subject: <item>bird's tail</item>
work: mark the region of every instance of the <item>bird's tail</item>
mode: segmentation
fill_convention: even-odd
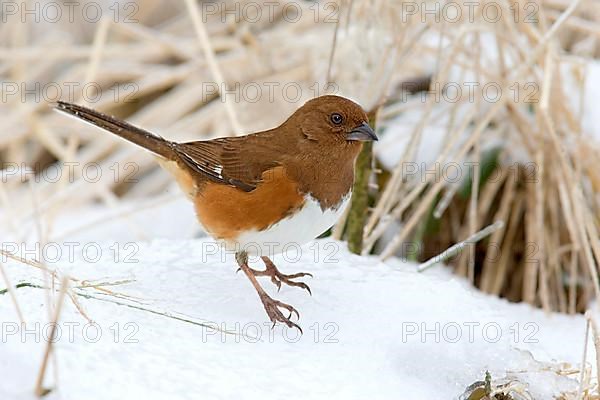
[[[58,101],[56,107],[60,111],[78,118],[119,136],[169,160],[176,160],[177,156],[173,148],[173,143],[163,138],[148,131],[141,129],[126,122],[88,108],[74,104],[61,101]]]

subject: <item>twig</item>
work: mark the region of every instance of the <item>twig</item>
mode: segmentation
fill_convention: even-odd
[[[598,388],[600,388],[600,338],[598,328],[596,322],[589,311],[585,313],[585,317],[592,329],[593,339],[596,355],[596,370],[597,376]]]
[[[504,221],[498,221],[493,224],[488,226],[480,231],[469,237],[463,241],[452,246],[440,254],[431,258],[417,267],[417,272],[422,272],[431,267],[446,260],[451,257],[459,253],[466,245],[475,243],[496,231],[504,227]]]
[[[43,382],[50,354],[52,350],[55,337],[57,324],[61,313],[65,295],[68,289],[69,278],[65,275],[61,282],[61,288],[59,294],[49,337],[47,343],[46,348],[35,386],[35,392],[36,396],[41,397],[49,393],[50,389],[43,387]]]
[[[222,92],[225,87],[225,81],[218,64],[206,29],[201,19],[198,3],[193,0],[185,0],[185,2],[192,20],[194,28],[198,36],[204,52],[210,70],[218,86],[219,93],[223,96]],[[240,124],[231,102],[227,102],[225,98],[222,97],[226,110],[228,116],[234,132],[238,136],[242,134],[243,130]]]
[[[159,311],[132,304],[127,303],[116,300],[84,293],[75,290],[75,294],[82,297],[111,303],[117,305],[126,307],[142,311],[147,312],[165,317],[194,325],[212,329],[230,335],[239,335],[235,332],[221,329],[217,324],[209,322],[200,322],[192,320],[192,319],[175,315],[167,311]]]
[[[364,229],[366,221],[369,202],[369,183],[372,173],[372,142],[365,142],[356,162],[355,181],[353,187],[352,197],[346,226],[349,250],[355,254],[361,254],[363,247],[363,243]],[[376,130],[376,125],[377,115],[379,107],[369,112],[369,122],[372,128]]]
[[[328,65],[325,84],[329,84],[331,81],[331,77],[332,69],[337,41],[340,24],[341,18],[341,12],[336,21],[332,43],[329,56]],[[349,13],[348,18],[351,17]]]
[[[579,385],[576,400],[583,400],[582,393],[583,393],[584,375],[586,367],[587,354],[588,344],[590,329],[590,321],[586,313],[586,326],[584,338],[584,345],[582,359],[580,369]]]

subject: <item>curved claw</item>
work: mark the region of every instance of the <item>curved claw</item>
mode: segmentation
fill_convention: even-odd
[[[284,276],[288,279],[293,279],[302,277],[307,276],[308,276],[312,278],[315,277],[310,273],[299,272],[294,274],[286,275]]]
[[[277,279],[276,275],[272,275],[274,276],[271,276],[271,282],[277,286],[277,291],[279,292],[281,288],[281,281]]]
[[[306,289],[312,297],[312,293],[310,288],[306,283],[302,282],[298,282],[288,281],[290,282],[286,282],[289,286],[293,286],[303,288],[301,289]]]
[[[291,328],[295,328],[299,330],[300,334],[303,335],[303,331],[300,326],[290,321],[289,322],[285,322],[287,327]],[[274,323],[272,327],[272,329],[274,328],[276,324]]]
[[[299,325],[295,324],[293,324],[295,328],[297,328],[299,331],[301,335],[303,335],[303,331]]]
[[[288,321],[284,323],[290,328],[297,328],[301,334],[302,336],[303,332],[303,331],[299,325],[293,322],[288,319]]]
[[[286,324],[289,328],[294,327],[298,329],[302,334],[302,330],[299,325],[291,321],[292,315],[296,314],[297,318],[300,319],[299,313],[294,307],[290,305],[271,298],[265,294],[261,298],[266,312],[270,319],[273,323],[273,328],[277,321]],[[284,316],[279,308],[283,308],[290,312],[290,314],[287,318]]]
[[[302,286],[300,286],[308,291],[310,296],[312,296],[312,293],[310,288],[307,284],[303,283],[302,282]]]
[[[265,270],[259,271],[253,270],[251,269],[255,276],[268,276],[271,278],[271,282],[277,286],[278,292],[281,288],[283,282],[287,285],[299,287],[305,289],[312,295],[310,288],[305,283],[301,282],[297,282],[293,281],[293,279],[305,277],[306,276],[313,277],[313,275],[309,273],[301,272],[293,274],[287,275],[280,272],[272,261],[268,257],[264,256],[262,258],[265,265]]]
[[[290,316],[287,318],[291,318],[294,312],[296,315],[298,320],[300,317],[299,312],[292,306],[285,303],[280,302],[276,300],[274,300],[277,304],[278,307],[280,307],[284,308],[290,312]]]
[[[299,278],[305,276],[313,276],[308,273],[298,273],[290,275],[286,275],[282,274],[277,271],[271,277],[271,281],[277,286],[279,292],[282,282],[289,286],[300,287],[298,288],[306,289],[312,297],[312,292],[310,288],[306,283],[293,281],[292,279]]]
[[[300,318],[299,312],[295,309],[293,309],[290,313],[290,318],[294,312],[295,313],[297,317],[298,321]]]

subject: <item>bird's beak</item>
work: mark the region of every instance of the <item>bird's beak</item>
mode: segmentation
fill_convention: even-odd
[[[355,128],[346,136],[346,140],[353,141],[377,141],[378,139],[375,133],[371,127],[365,122]]]

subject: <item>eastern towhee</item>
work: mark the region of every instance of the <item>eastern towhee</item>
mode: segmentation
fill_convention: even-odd
[[[328,95],[309,100],[278,127],[244,136],[180,143],[170,141],[118,119],[84,107],[64,102],[57,102],[59,110],[107,130],[152,152],[160,157],[160,163],[171,173],[194,204],[199,222],[210,235],[236,252],[236,260],[256,290],[270,319],[275,324],[278,320],[290,327],[301,328],[291,320],[292,312],[299,316],[296,308],[270,297],[258,283],[256,276],[268,276],[279,288],[282,283],[310,290],[305,283],[292,280],[311,274],[303,273],[288,275],[280,273],[269,257],[283,249],[289,243],[302,245],[314,239],[333,225],[349,203],[354,177],[354,164],[363,142],[377,140],[364,110],[357,104],[343,97]],[[266,268],[261,271],[248,267],[248,254],[261,256]],[[287,309],[291,314],[286,318],[279,308]]]

